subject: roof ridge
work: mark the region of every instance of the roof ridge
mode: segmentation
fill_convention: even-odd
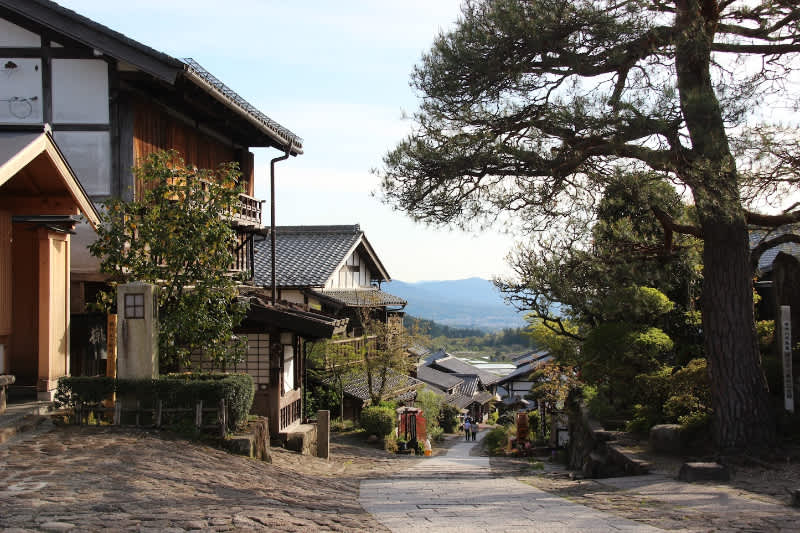
[[[276,226],[276,233],[290,234],[307,233],[362,233],[359,223],[352,225],[307,225],[285,226]]]

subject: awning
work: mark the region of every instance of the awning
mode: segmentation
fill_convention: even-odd
[[[14,215],[33,216],[49,215],[64,216],[82,214],[93,228],[100,224],[99,214],[51,136],[48,132],[38,133],[1,132],[0,139],[0,208],[11,211]]]
[[[359,288],[355,289],[326,289],[313,291],[313,294],[321,297],[349,307],[377,307],[398,306],[402,308],[407,304],[406,300],[375,288]]]
[[[276,328],[293,332],[309,340],[329,338],[336,334],[344,333],[347,325],[347,319],[336,319],[317,313],[299,310],[281,305],[270,305],[251,301],[249,310],[241,325],[242,328],[257,327],[262,327],[266,329]]]

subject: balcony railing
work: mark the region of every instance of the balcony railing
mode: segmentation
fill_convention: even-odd
[[[260,227],[262,219],[262,201],[245,194],[241,193],[239,197],[235,211],[231,218],[244,224],[252,224]]]

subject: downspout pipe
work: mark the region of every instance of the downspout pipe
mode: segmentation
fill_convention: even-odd
[[[273,306],[276,304],[277,296],[276,267],[276,224],[275,213],[276,209],[275,194],[275,163],[281,161],[288,159],[293,147],[293,143],[292,142],[286,147],[285,155],[271,159],[270,166],[270,191],[271,213],[270,235],[271,243],[271,302]]]

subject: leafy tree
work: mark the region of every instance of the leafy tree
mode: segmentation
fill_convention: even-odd
[[[754,328],[748,223],[772,227],[800,219],[798,206],[780,215],[764,215],[752,209],[753,200],[779,201],[786,191],[796,191],[799,183],[794,131],[763,123],[769,116],[760,109],[793,105],[794,94],[787,81],[800,53],[800,11],[793,0],[492,0],[467,0],[455,29],[440,35],[414,72],[412,83],[423,95],[415,131],[386,156],[382,187],[387,201],[417,219],[432,223],[463,225],[515,216],[527,231],[584,227],[592,223],[592,205],[616,170],[654,172],[693,196],[695,220],[687,223],[672,218],[662,204],[649,206],[653,216],[663,228],[663,249],[670,251],[674,233],[690,234],[703,240],[702,320],[706,355],[709,359],[717,445],[726,448],[751,448],[774,443],[775,431]]]
[[[150,154],[134,171],[135,178],[144,185],[140,198],[130,201],[113,198],[106,202],[96,241],[90,247],[90,252],[101,260],[101,271],[110,275],[111,285],[133,281],[142,281],[155,284],[161,288],[159,298],[159,345],[161,366],[169,370],[188,364],[190,355],[199,350],[221,366],[239,359],[244,354],[244,343],[232,333],[247,311],[247,304],[238,298],[238,280],[229,273],[234,262],[235,234],[228,218],[235,208],[241,188],[237,185],[239,173],[235,164],[225,164],[214,170],[200,170],[188,167],[175,151]],[[100,296],[108,308],[112,304],[114,291]]]
[[[444,397],[426,389],[424,389],[417,392],[415,405],[422,409],[429,428],[438,427],[445,427],[440,425],[440,414],[444,405]]]

